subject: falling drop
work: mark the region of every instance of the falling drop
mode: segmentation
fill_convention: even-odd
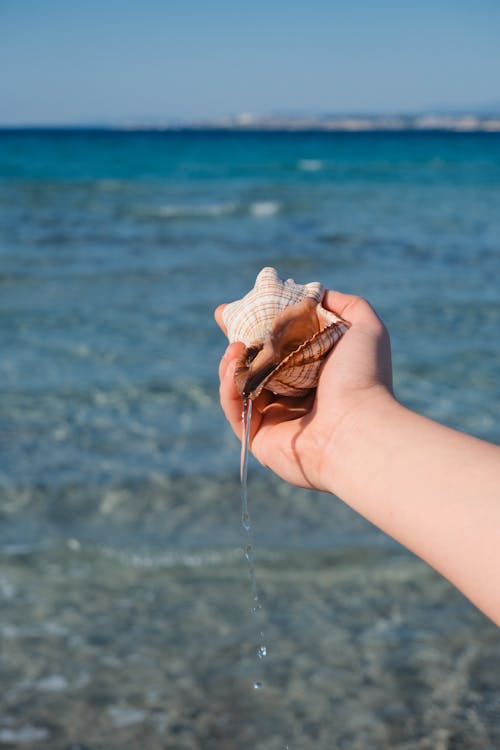
[[[261,689],[263,687],[263,683],[260,681],[255,681],[253,684],[254,689],[257,690]]]
[[[262,659],[266,657],[267,655],[267,648],[265,645],[261,645],[258,649],[257,651],[257,655],[259,659]]]

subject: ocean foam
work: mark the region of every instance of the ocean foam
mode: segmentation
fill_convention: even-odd
[[[259,202],[253,202],[250,206],[250,213],[254,216],[258,218],[264,218],[271,217],[275,215],[280,211],[281,205],[278,201],[261,201]]]
[[[237,206],[231,202],[226,203],[206,204],[193,205],[189,204],[166,204],[158,208],[154,213],[160,217],[169,219],[186,218],[205,218],[222,216],[234,213],[237,209]]]
[[[322,170],[324,165],[322,161],[318,159],[300,159],[297,165],[300,170],[305,171],[313,172]]]

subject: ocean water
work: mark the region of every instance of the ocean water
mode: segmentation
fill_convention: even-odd
[[[226,343],[212,320],[215,305],[244,295],[262,266],[273,265],[285,276],[367,296],[391,332],[396,392],[404,403],[444,423],[495,442],[500,442],[500,138],[499,134],[413,133],[299,133],[83,131],[0,131],[0,746],[45,749],[159,748],[240,750],[492,748],[500,747],[499,638],[497,629],[439,576],[333,498],[289,487],[253,462],[249,466],[249,501],[255,529],[255,567],[263,610],[256,628],[240,523],[239,448],[218,407],[217,365]],[[267,656],[256,659],[260,627],[265,632]]]

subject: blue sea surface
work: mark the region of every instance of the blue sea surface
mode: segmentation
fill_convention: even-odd
[[[459,725],[464,748],[492,748],[500,745],[500,720],[492,665],[479,685],[484,658],[498,659],[498,635],[456,591],[335,499],[289,487],[252,462],[248,493],[256,529],[256,567],[269,620],[268,697],[249,696],[253,627],[245,613],[249,596],[239,522],[239,448],[219,409],[217,367],[226,342],[212,320],[215,305],[244,295],[263,266],[274,265],[283,277],[367,296],[391,333],[396,393],[408,406],[453,427],[500,443],[500,134],[428,132],[368,133],[62,130],[0,131],[0,463],[0,634],[9,641],[0,700],[0,746],[27,743],[32,748],[145,747],[192,748],[398,748],[437,747],[444,730],[451,744]]]

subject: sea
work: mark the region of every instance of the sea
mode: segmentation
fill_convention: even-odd
[[[332,496],[291,487],[251,459],[248,469],[248,501],[254,529],[254,570],[261,608],[256,616],[240,518],[239,445],[219,409],[217,367],[227,341],[212,319],[215,306],[244,296],[262,266],[275,266],[282,277],[366,296],[383,319],[391,334],[396,395],[406,406],[452,427],[500,443],[500,133],[415,132],[291,132],[216,130],[121,130],[99,129],[0,130],[0,747],[40,750],[447,750],[493,750],[500,747],[500,639],[498,629],[443,578]],[[425,494],[425,476],[408,477]]]

